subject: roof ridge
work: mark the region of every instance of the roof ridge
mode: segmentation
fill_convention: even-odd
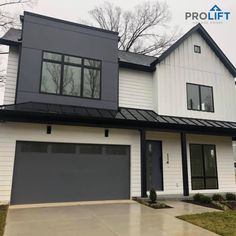
[[[150,57],[154,58],[158,58],[159,57],[148,55],[147,55],[135,52],[127,51],[118,49],[119,52],[130,53],[130,54],[134,54],[142,56]]]

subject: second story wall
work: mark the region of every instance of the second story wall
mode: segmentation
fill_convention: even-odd
[[[70,105],[112,109],[117,109],[118,105],[118,51],[117,47],[118,41],[118,36],[115,32],[110,32],[50,18],[29,13],[25,13],[23,23],[22,46],[16,103],[20,103],[32,101],[35,102],[52,103]],[[49,62],[41,63],[45,52],[57,53],[60,58],[60,65]],[[96,96],[91,95],[95,83],[93,80],[97,75],[96,73],[100,74],[97,87],[99,91]],[[75,57],[83,58],[78,62],[81,59],[70,59],[71,62],[79,64],[74,66],[66,64],[66,58],[67,54],[70,58]],[[42,92],[42,83],[44,75],[50,77],[50,81],[44,86],[44,90]],[[94,69],[95,65],[87,59],[96,60],[99,62],[99,71]],[[80,92],[72,92],[72,86],[81,87]],[[46,91],[50,86],[54,88],[53,92]],[[71,80],[73,76],[72,83],[68,85],[67,82]],[[63,80],[58,82],[60,75]],[[45,56],[47,61],[51,56]],[[80,74],[82,79],[78,81]],[[57,66],[61,68],[56,70]]]
[[[154,109],[153,90],[153,77],[151,72],[144,72],[130,69],[120,68],[119,71],[119,106],[122,107],[127,107],[143,109],[148,109],[152,110]]]
[[[16,88],[17,80],[17,76],[19,56],[19,49],[18,47],[10,46],[9,49],[8,59],[7,68],[7,73],[5,87],[4,92],[3,103],[4,105],[13,104],[15,103]]]
[[[234,78],[215,54],[203,38],[197,33],[195,33],[187,39],[166,58],[158,65],[153,79],[157,82],[157,91],[158,101],[155,110],[162,115],[168,115],[184,117],[192,117],[208,119],[232,121],[236,121],[236,103]],[[209,86],[213,87],[214,112],[197,111],[189,110],[187,108],[187,91],[186,84],[190,83]],[[201,48],[201,53],[194,53],[194,45],[199,45]]]

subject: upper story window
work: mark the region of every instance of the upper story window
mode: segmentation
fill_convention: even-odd
[[[201,47],[197,45],[194,45],[194,51],[195,53],[199,53],[200,55],[201,51]]]
[[[48,52],[43,52],[43,56],[42,69],[40,91],[43,93],[56,94],[60,95],[73,96],[88,98],[100,99],[100,95],[101,91],[100,87],[101,81],[101,61],[90,59]]]
[[[189,110],[193,110],[210,112],[214,112],[213,97],[213,88],[209,86],[193,84],[188,83],[187,86],[187,107]]]

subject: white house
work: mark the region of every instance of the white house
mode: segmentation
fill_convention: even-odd
[[[97,200],[128,199],[137,196],[145,196],[150,188],[154,187],[159,195],[184,197],[197,193],[236,192],[236,187],[234,174],[232,141],[236,136],[236,102],[235,85],[236,69],[202,26],[198,24],[177,41],[158,58],[131,53],[117,50],[118,33],[78,24],[31,13],[26,11],[22,19],[22,30],[11,29],[0,39],[0,43],[10,46],[9,53],[6,86],[4,96],[4,105],[0,107],[0,201],[19,204]]]

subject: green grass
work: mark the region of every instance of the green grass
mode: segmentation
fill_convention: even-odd
[[[189,215],[178,216],[177,218],[184,220],[193,224],[199,226],[208,230],[224,236],[236,236],[236,211],[225,211],[223,212],[212,212],[199,214]]]
[[[8,206],[6,205],[0,205],[0,236],[3,236],[5,224],[7,214]]]

